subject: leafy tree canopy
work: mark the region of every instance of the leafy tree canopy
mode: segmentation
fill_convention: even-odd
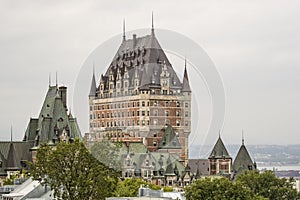
[[[91,148],[91,151],[92,155],[102,163],[105,165],[118,171],[121,171],[120,155],[120,151],[122,146],[122,143],[120,142],[112,142],[108,139],[107,138],[103,138],[103,140],[101,141],[96,142]]]
[[[55,147],[51,147],[42,143],[37,152],[35,163],[31,163],[31,174],[34,179],[40,180],[42,184],[49,184],[54,191],[54,194],[57,199],[81,200],[96,199],[103,199],[112,195],[116,187],[118,180],[118,176],[116,172],[100,162],[95,158],[92,155],[86,148],[83,143],[77,139],[72,143],[67,143],[61,142]]]
[[[293,187],[295,180],[292,178],[288,180],[284,178],[280,178],[276,177],[274,173],[271,171],[266,171],[262,173],[259,173],[259,171],[244,171],[243,173],[237,176],[236,182],[245,186],[251,189],[251,190],[255,195],[259,195],[273,200],[290,200],[297,199],[299,194],[297,192]]]
[[[206,177],[206,178],[197,180],[192,184],[185,189],[186,194],[186,198],[189,200],[245,200],[260,200],[265,198],[261,198],[263,197],[253,195],[253,194],[249,188],[243,187],[243,185],[229,181],[228,179],[224,177],[217,178]]]

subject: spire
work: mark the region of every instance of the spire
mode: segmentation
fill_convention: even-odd
[[[151,25],[151,35],[154,35],[154,23],[153,14],[153,10],[152,12]]]
[[[126,39],[125,30],[125,18],[123,18],[123,41],[127,40]]]
[[[244,132],[242,128],[242,145],[244,145]]]
[[[187,62],[185,57],[185,63],[184,74],[182,87],[182,91],[185,92],[191,92],[190,85],[189,86],[189,81],[187,71]]]
[[[95,68],[93,63],[93,74],[92,78],[90,91],[89,96],[91,97],[95,97],[96,95],[96,88],[95,73]]]
[[[13,139],[12,140],[13,136],[13,129],[11,124],[11,143]]]

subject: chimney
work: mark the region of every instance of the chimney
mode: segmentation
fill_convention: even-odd
[[[60,86],[59,89],[59,93],[62,100],[63,105],[67,112],[68,109],[67,108],[67,87],[63,86]]]
[[[133,49],[136,45],[136,36],[138,35],[134,34],[133,35]]]

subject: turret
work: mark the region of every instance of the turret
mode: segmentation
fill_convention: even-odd
[[[95,78],[95,74],[93,71],[93,74],[91,82],[91,86],[89,95],[90,99],[91,97],[95,97],[96,95],[96,83]]]

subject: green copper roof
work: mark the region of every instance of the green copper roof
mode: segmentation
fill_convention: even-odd
[[[231,158],[221,138],[222,137],[219,137],[209,157],[209,159],[216,158],[220,159],[221,158]]]
[[[164,149],[180,149],[181,147],[177,137],[172,126],[170,125],[169,124],[165,130],[163,137],[159,145],[159,148]]]
[[[239,173],[245,170],[254,169],[254,165],[250,156],[244,144],[242,144],[235,159],[233,163],[233,168],[235,172]]]
[[[63,130],[69,130],[69,139],[81,138],[81,133],[78,125],[76,119],[72,115],[68,115],[66,105],[66,96],[67,88],[63,86],[61,87],[53,86],[49,86],[49,88],[42,106],[38,119],[31,118],[25,133],[23,141],[31,141],[38,140],[38,142],[48,143],[53,140],[57,139],[54,128],[58,128],[58,134],[61,134]]]

